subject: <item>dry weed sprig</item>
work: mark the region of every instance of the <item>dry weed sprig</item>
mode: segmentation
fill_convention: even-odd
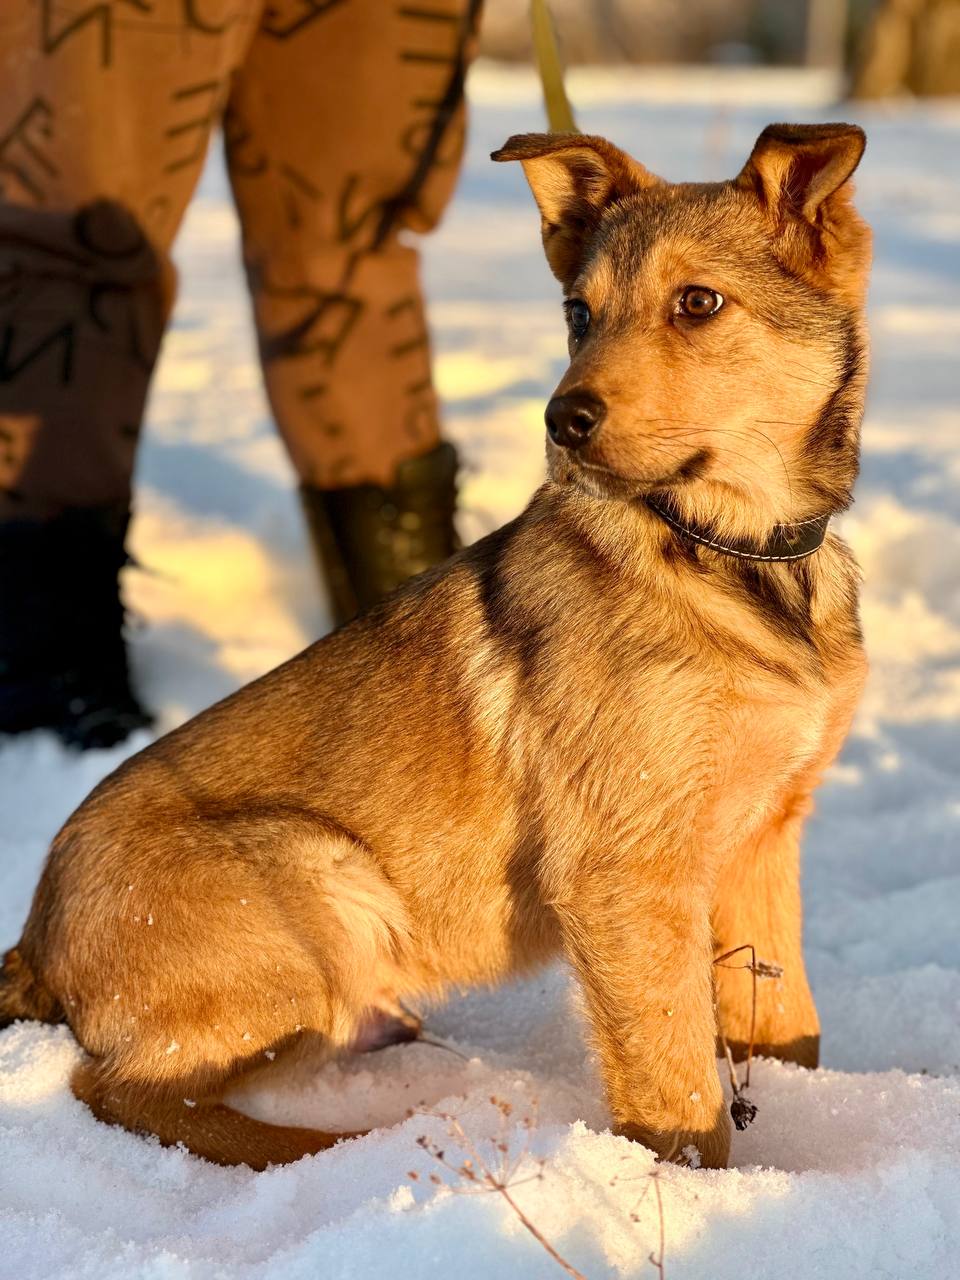
[[[659,1179],[661,1169],[657,1168],[643,1175],[646,1184],[629,1215],[631,1222],[640,1223],[639,1210],[653,1185],[657,1207],[659,1239],[658,1250],[648,1253],[648,1261],[657,1271],[659,1280],[665,1280],[664,1254],[665,1250],[665,1221],[662,1196]],[[616,1185],[621,1180],[614,1176],[610,1185]]]
[[[495,1193],[501,1196],[522,1225],[553,1260],[574,1280],[587,1280],[586,1276],[563,1256],[524,1212],[511,1194],[511,1189],[526,1182],[542,1180],[546,1160],[541,1158],[536,1161],[537,1172],[530,1177],[518,1180],[515,1175],[529,1155],[529,1135],[535,1123],[532,1117],[526,1116],[520,1121],[528,1135],[518,1155],[511,1161],[507,1125],[514,1111],[511,1103],[491,1096],[490,1101],[500,1112],[499,1131],[493,1145],[498,1154],[497,1168],[491,1168],[456,1116],[451,1113],[426,1109],[416,1113],[445,1121],[449,1135],[467,1155],[459,1165],[448,1159],[445,1151],[435,1142],[423,1135],[417,1138],[417,1144],[429,1154],[444,1168],[467,1184],[468,1190]],[[443,1181],[437,1174],[431,1174],[429,1180],[438,1186]],[[418,1176],[412,1171],[409,1175],[415,1181]]]
[[[743,1092],[739,1082],[733,1058],[726,1038],[721,1028],[720,1035],[728,1070],[733,1097],[730,1108],[731,1117],[737,1130],[741,1131],[747,1128],[757,1116],[757,1106],[749,1100]]]
[[[654,1170],[649,1176],[654,1187],[657,1204],[659,1231],[659,1244],[656,1256],[652,1251],[648,1256],[650,1262],[658,1272],[659,1280],[665,1280],[664,1254],[665,1250],[665,1222],[662,1197],[659,1178],[659,1170]]]
[[[536,1173],[518,1178],[521,1167],[531,1157],[529,1142],[536,1123],[535,1116],[524,1115],[519,1122],[527,1134],[521,1149],[511,1160],[509,1127],[514,1113],[513,1104],[493,1096],[488,1099],[500,1114],[497,1136],[490,1141],[498,1155],[496,1167],[492,1167],[466,1132],[459,1118],[451,1113],[425,1108],[410,1111],[410,1115],[421,1115],[444,1121],[448,1135],[456,1142],[465,1157],[457,1164],[438,1143],[423,1134],[416,1139],[417,1144],[463,1185],[449,1188],[463,1194],[492,1192],[500,1195],[521,1224],[553,1260],[574,1280],[589,1280],[586,1276],[562,1255],[519,1205],[511,1193],[517,1187],[543,1179],[546,1165],[546,1158],[535,1159]],[[659,1280],[664,1280],[665,1222],[662,1197],[658,1179],[659,1169],[643,1176],[650,1180],[629,1216],[632,1222],[639,1222],[638,1212],[652,1180],[654,1184],[657,1206],[659,1238],[658,1249],[648,1255],[649,1262],[656,1269]],[[447,1185],[439,1174],[431,1173],[428,1180],[435,1186]],[[409,1170],[408,1177],[413,1181],[419,1181],[420,1174]],[[610,1185],[616,1185],[619,1180],[615,1175]]]
[[[716,957],[713,962],[714,966],[730,969],[738,969],[750,971],[752,984],[750,1030],[743,1086],[740,1085],[732,1055],[718,1010],[718,1030],[727,1066],[733,1097],[730,1109],[735,1126],[739,1131],[747,1128],[756,1117],[757,1108],[742,1091],[750,1086],[751,1067],[755,1043],[757,1004],[757,979],[780,979],[784,973],[781,966],[757,960],[754,944],[743,944]],[[751,961],[747,964],[732,965],[725,962],[744,951],[749,951]]]
[[[639,1211],[653,1185],[654,1189],[657,1209],[659,1239],[658,1250],[648,1253],[648,1260],[657,1272],[659,1280],[665,1280],[665,1219],[662,1196],[659,1179],[661,1170],[659,1166],[642,1175],[645,1185],[629,1214],[630,1222],[640,1223]],[[623,1178],[616,1174],[611,1178],[609,1186],[616,1186],[624,1182],[637,1180]]]
[[[469,1056],[453,1046],[445,1042],[422,1033],[416,1039],[414,1043],[442,1050],[455,1056],[469,1064],[471,1060]]]

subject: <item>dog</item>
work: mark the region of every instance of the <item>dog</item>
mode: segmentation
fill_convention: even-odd
[[[546,257],[564,290],[571,362],[546,410],[548,478],[519,517],[398,591],[381,605],[149,746],[100,783],[55,837],[20,943],[6,954],[0,982],[0,1020],[66,1021],[85,1052],[71,1087],[99,1118],[221,1163],[261,1168],[322,1150],[346,1135],[259,1123],[223,1103],[227,1088],[283,1051],[337,1052],[417,1035],[402,1002],[505,979],[565,955],[580,983],[616,1131],[669,1160],[723,1167],[731,1138],[716,1062],[718,1021],[738,1057],[751,1041],[750,977],[713,966],[714,957],[747,942],[783,977],[758,989],[755,1050],[812,1068],[818,1062],[819,1024],[802,962],[799,833],[820,775],[842,746],[864,678],[856,563],[827,521],[852,501],[866,376],[865,298],[871,235],[851,203],[851,179],[866,141],[854,125],[768,126],[736,179],[712,184],[668,184],[599,136],[528,134],[511,138],[492,159],[521,162],[540,212]]]

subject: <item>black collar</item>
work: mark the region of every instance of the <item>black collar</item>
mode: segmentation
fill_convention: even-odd
[[[819,549],[825,538],[830,518],[829,514],[790,524],[776,525],[771,536],[761,543],[732,540],[721,542],[714,536],[709,528],[683,523],[656,499],[647,496],[644,500],[648,508],[684,538],[722,554],[753,561],[768,561],[779,562],[796,560],[809,556]]]

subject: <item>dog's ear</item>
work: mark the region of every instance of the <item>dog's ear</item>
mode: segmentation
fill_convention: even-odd
[[[863,131],[857,126],[844,124],[802,125],[776,124],[769,126],[761,133],[738,180],[741,185],[754,187],[766,205],[779,216],[796,215],[814,225],[822,217],[822,205],[845,184],[858,165],[864,151],[866,140]]]
[[[802,273],[832,275],[834,285],[853,288],[857,279],[863,280],[869,254],[869,230],[853,208],[851,178],[865,150],[865,133],[855,125],[836,123],[817,125],[773,124],[762,131],[744,168],[736,180],[738,186],[754,192],[766,211],[778,248],[790,266]]]
[[[545,254],[555,275],[566,286],[571,284],[577,273],[585,244],[597,226],[605,208],[618,198],[656,184],[660,181],[624,152],[601,137],[569,133],[515,135],[490,157],[496,161],[520,161],[540,211]]]

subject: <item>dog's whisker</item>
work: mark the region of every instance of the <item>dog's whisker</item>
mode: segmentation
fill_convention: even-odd
[[[821,388],[825,390],[832,390],[834,384],[817,379],[805,378],[792,372],[788,369],[784,367],[781,371],[782,375],[807,385]]]
[[[692,430],[697,433],[726,434],[740,437],[745,439],[755,436],[767,443],[776,453],[783,471],[788,491],[789,501],[793,502],[793,485],[789,470],[780,448],[768,434],[754,427],[749,427],[745,430],[696,423],[692,420],[688,420]],[[655,419],[646,419],[647,422],[659,421],[680,423],[687,420]],[[745,458],[746,455],[738,454],[724,446],[731,455]],[[671,433],[671,439],[683,439],[675,433]],[[754,419],[759,422],[764,420]]]
[[[713,447],[715,452],[722,452],[729,456],[738,458],[744,461],[748,461],[749,457],[725,444],[714,444]],[[692,447],[696,447],[696,441],[692,440],[687,436],[673,435],[672,440]],[[647,443],[655,447],[665,447],[662,441],[659,442],[652,438],[648,438]]]
[[[718,483],[729,483],[730,478],[739,482],[744,492],[749,494],[755,487],[756,481],[741,471],[726,465],[724,477]],[[676,456],[675,452],[662,442],[658,442],[648,437],[645,443],[648,448],[652,447],[658,455],[669,458],[671,462],[676,463],[680,461]],[[724,446],[719,446],[723,451],[744,460],[746,456],[730,450]],[[594,467],[590,469],[605,471],[610,469]]]

